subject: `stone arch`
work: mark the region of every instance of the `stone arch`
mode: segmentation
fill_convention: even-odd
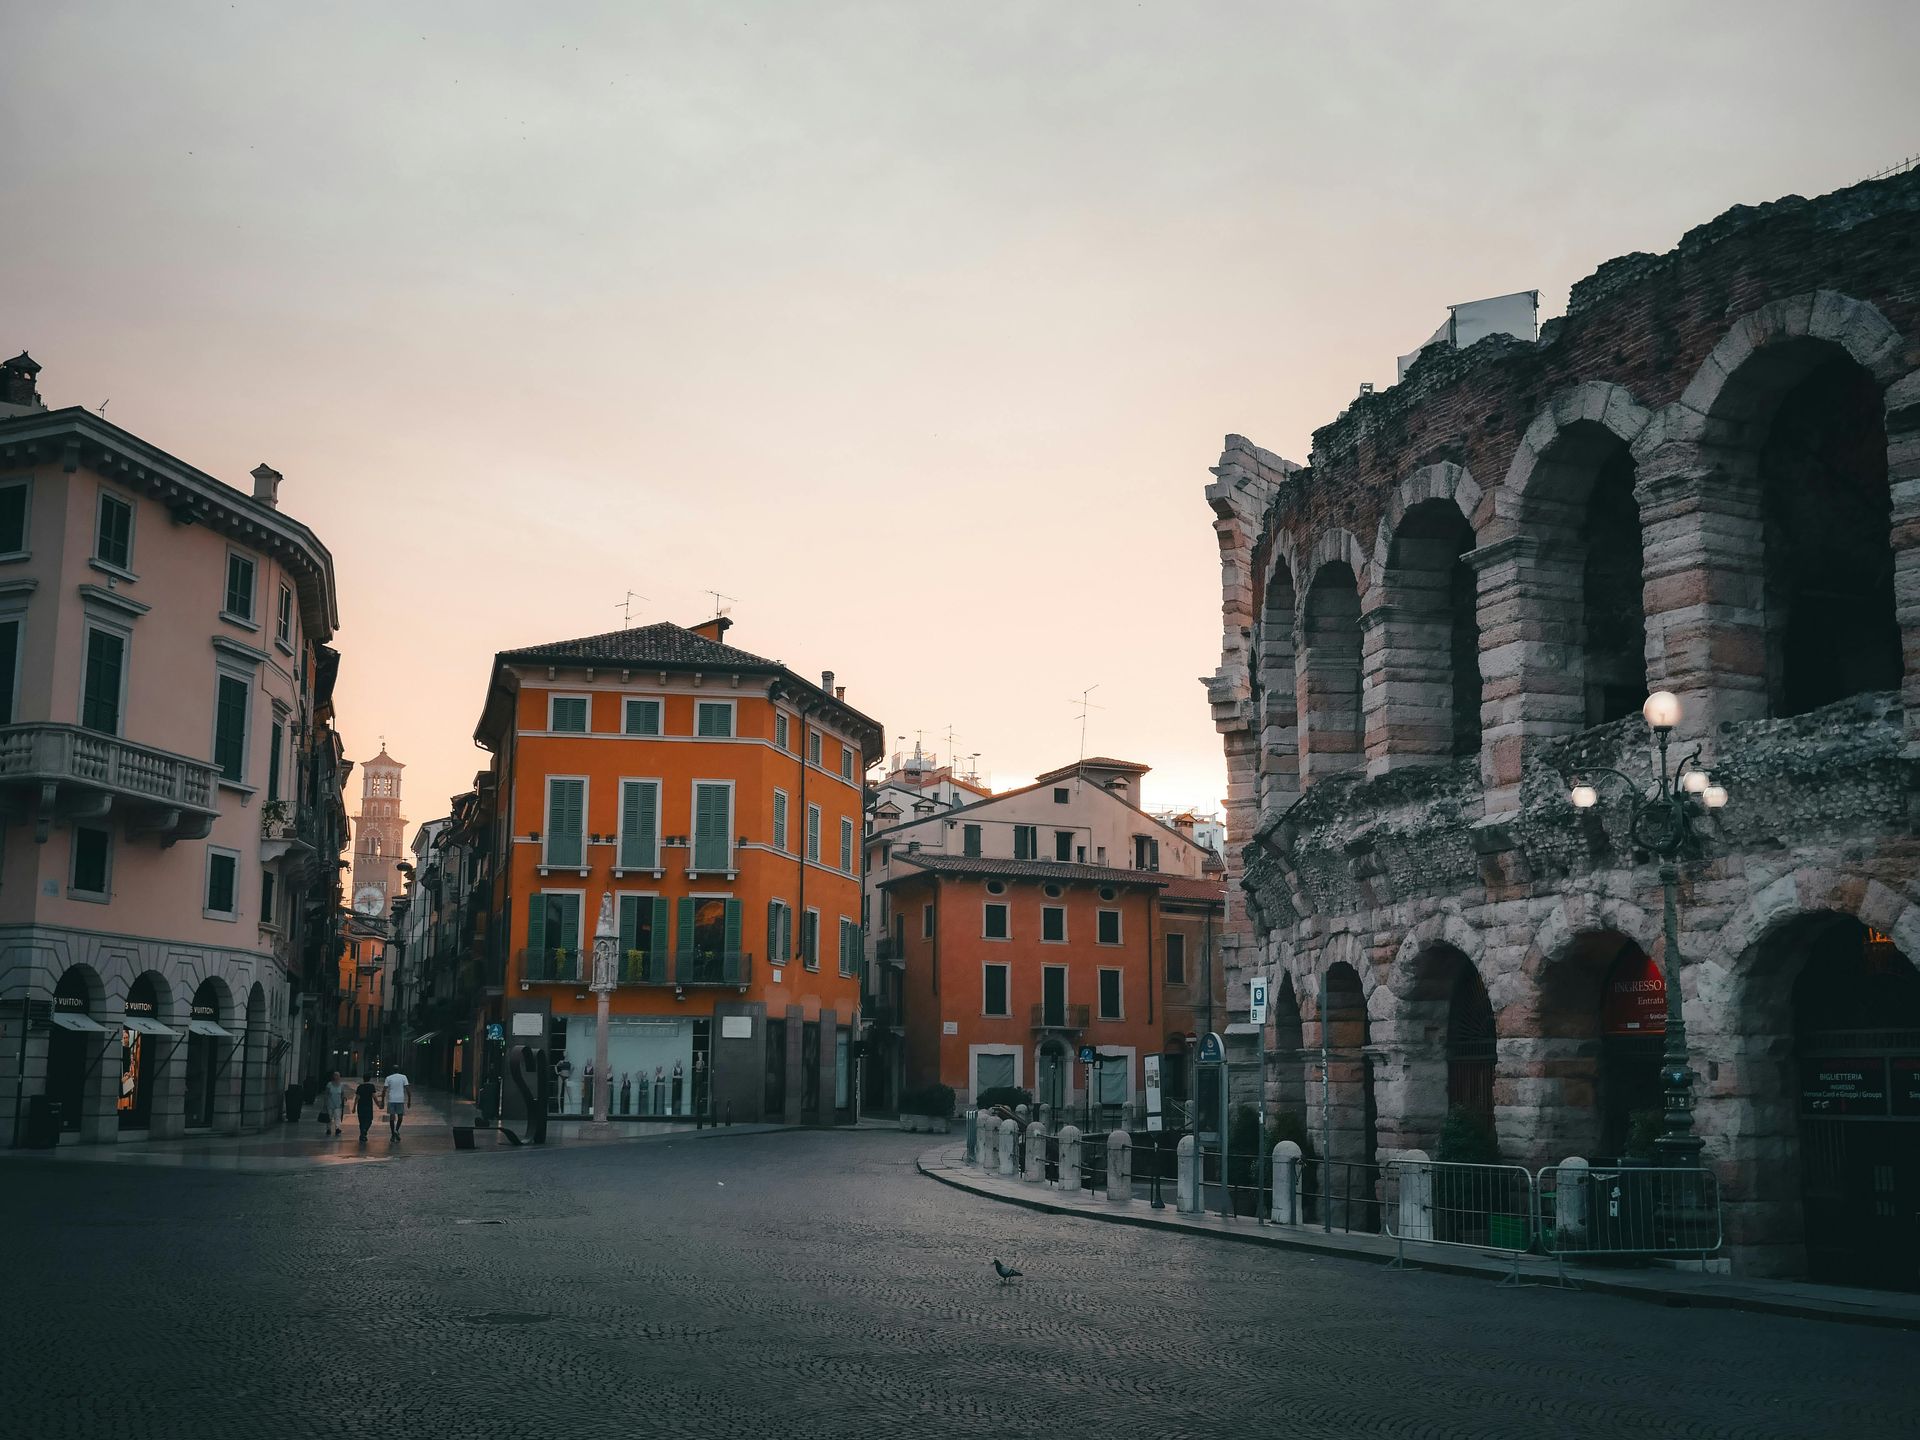
[[[278,1100],[268,1069],[272,1017],[264,987],[257,981],[248,989],[244,1011],[240,1118],[244,1128],[259,1128],[267,1123]]]
[[[1452,933],[1471,943],[1478,955],[1480,943],[1455,915],[1432,917],[1405,940],[1392,968],[1392,1037],[1387,1064],[1377,1081],[1382,1096],[1381,1145],[1388,1150],[1420,1149],[1432,1154],[1451,1105],[1459,1101],[1482,1113],[1489,1124],[1494,1121],[1495,1019],[1491,997],[1476,960],[1444,937]],[[1473,1053],[1469,1056],[1456,1044],[1463,1013],[1470,1012]]]
[[[1356,1196],[1353,1215],[1343,1217],[1351,1228],[1366,1228],[1365,1214],[1374,1191],[1373,1168],[1379,1148],[1367,989],[1369,969],[1363,958],[1337,958],[1324,956],[1313,1004],[1314,1023],[1306,1038],[1311,1049],[1326,1044],[1328,1059],[1323,1079],[1324,1095],[1311,1083],[1304,1088],[1309,1110],[1323,1102],[1330,1127],[1326,1157],[1334,1166],[1327,1192]]]
[[[1274,1113],[1307,1116],[1306,1060],[1304,1014],[1294,974],[1287,970],[1281,970],[1275,975],[1270,994],[1268,1052],[1271,1059],[1267,1074],[1268,1096]]]
[[[238,1127],[240,1069],[236,1067],[236,1045],[240,1037],[237,1009],[231,987],[219,972],[205,973],[191,992],[185,1024],[184,1057],[184,1123],[188,1128],[201,1127],[230,1132]]]
[[[140,1033],[130,1026],[123,1049],[123,1071],[119,1101],[120,1129],[146,1129],[153,1138],[175,1137],[184,1130],[184,1043],[188,1004],[165,973],[153,967],[128,974],[120,1003],[129,1020],[143,1016],[164,1027],[167,1033]]]
[[[1347,558],[1335,556],[1316,563],[1301,606],[1296,665],[1298,685],[1299,776],[1302,787],[1330,774],[1352,771],[1362,766],[1363,682],[1359,576]],[[1321,551],[1332,537],[1323,537],[1314,550]]]
[[[1483,511],[1483,491],[1467,469],[1453,462],[1440,462],[1420,467],[1407,475],[1390,491],[1377,531],[1367,573],[1370,587],[1377,588],[1384,580],[1392,542],[1408,510],[1434,500],[1452,504],[1478,543],[1492,515]]]
[[[119,1034],[106,1010],[107,987],[98,971],[89,963],[75,962],[65,965],[53,987],[56,1024],[46,1034],[45,1093],[62,1104],[62,1127],[84,1142],[111,1141],[117,1128],[115,1096]],[[65,1028],[56,1021],[62,1014],[75,1015],[105,1028],[94,1030]]]
[[[1292,547],[1278,543],[1286,537],[1277,535],[1271,559],[1264,576],[1254,655],[1253,686],[1255,721],[1260,739],[1257,755],[1261,819],[1286,808],[1298,796],[1301,746],[1298,716],[1299,676],[1296,657],[1300,619],[1292,566],[1288,557]]]
[[[1556,460],[1554,452],[1568,435],[1593,426],[1631,449],[1653,420],[1652,412],[1640,405],[1629,390],[1611,382],[1592,381],[1573,385],[1557,392],[1530,421],[1495,497],[1496,513],[1522,532],[1541,511],[1562,502],[1562,490],[1579,479],[1564,470],[1565,455]]]

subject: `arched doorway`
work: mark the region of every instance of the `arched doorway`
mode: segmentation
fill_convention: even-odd
[[[1320,1066],[1319,1094],[1308,1098],[1318,1106],[1308,1125],[1330,1164],[1325,1167],[1325,1194],[1337,1222],[1352,1230],[1370,1228],[1378,1211],[1371,1201],[1377,1189],[1377,1125],[1371,1057],[1365,1052],[1371,1038],[1365,1000],[1358,972],[1346,961],[1330,964],[1323,979],[1315,1034],[1309,1042],[1325,1045],[1325,1063]]]
[[[244,1051],[240,1106],[242,1127],[256,1128],[266,1123],[276,1098],[275,1089],[267,1073],[270,1037],[267,1001],[263,987],[257,981],[249,990],[245,1014]]]
[[[1331,561],[1320,568],[1306,594],[1297,667],[1300,675],[1297,731],[1300,742],[1299,778],[1302,786],[1324,775],[1355,770],[1363,765],[1363,733],[1360,610],[1357,580],[1347,563]]]
[[[1272,1030],[1268,1077],[1275,1114],[1296,1116],[1306,1121],[1308,1104],[1304,1067],[1304,1024],[1299,1003],[1291,976],[1281,975],[1271,992]]]
[[[1496,1053],[1495,1020],[1489,997],[1473,965],[1461,963],[1448,1002],[1446,1067],[1447,1104],[1450,1111],[1456,1108],[1467,1110],[1490,1136],[1494,1127],[1493,1087]]]
[[[1828,913],[1799,920],[1789,940],[1803,960],[1792,990],[1793,1049],[1807,1274],[1815,1280],[1920,1291],[1920,1089],[1920,973],[1887,937],[1849,916]]]
[[[1532,1013],[1514,1026],[1508,1044],[1512,1065],[1529,1076],[1534,1089],[1532,1148],[1511,1158],[1534,1166],[1578,1156],[1595,1161],[1623,1156],[1635,1111],[1663,1108],[1659,1072],[1664,1033],[1665,993],[1658,966],[1638,942],[1619,929],[1577,931],[1541,960]]]
[[[1299,789],[1300,743],[1298,723],[1299,680],[1295,643],[1296,603],[1292,574],[1283,560],[1276,560],[1265,582],[1253,690],[1259,734],[1259,791],[1262,816],[1282,810],[1297,797]]]
[[[179,1036],[166,1022],[171,1016],[171,992],[165,980],[151,971],[134,979],[123,1006],[122,1061],[119,1092],[116,1103],[121,1130],[149,1130],[155,1118],[155,1104]]]
[[[96,1101],[105,1079],[103,1072],[106,1047],[112,1032],[94,1016],[104,993],[98,974],[85,965],[74,965],[65,970],[55,988],[51,1029],[48,1040],[45,1094],[61,1106],[62,1128],[71,1133],[81,1132],[84,1118],[99,1111]]]
[[[1408,508],[1393,536],[1385,564],[1386,644],[1381,663],[1383,686],[1376,687],[1366,737],[1370,768],[1457,759],[1479,753],[1483,680],[1480,673],[1476,575],[1464,557],[1476,546],[1472,528],[1452,499],[1436,497]],[[1388,696],[1406,697],[1399,704],[1387,705]]]
[[[223,981],[210,977],[202,982],[192,997],[187,1025],[184,1124],[188,1129],[204,1129],[228,1122],[226,1098],[233,1077],[229,1073],[235,1036],[225,1023],[231,1018],[229,993]]]
[[[1600,1018],[1601,1060],[1597,1097],[1600,1111],[1600,1152],[1610,1158],[1625,1156],[1633,1147],[1632,1138],[1638,1116],[1664,1113],[1664,1090],[1660,1075],[1666,1028],[1666,985],[1661,969],[1636,942],[1624,939],[1607,970],[1602,993]]]

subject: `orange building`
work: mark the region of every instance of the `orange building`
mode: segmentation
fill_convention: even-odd
[[[829,671],[816,686],[778,663],[722,643],[731,621],[722,617],[691,628],[661,623],[498,654],[475,740],[493,753],[495,863],[495,937],[506,953],[501,986],[488,1015],[507,1042],[544,1049],[554,1092],[550,1107],[565,1113],[591,1109],[587,1076],[596,1048],[591,949],[603,895],[612,897],[619,959],[609,1047],[613,1116],[695,1116],[804,1123],[851,1115],[861,960],[861,821],[864,772],[882,754],[882,727],[847,704]]]

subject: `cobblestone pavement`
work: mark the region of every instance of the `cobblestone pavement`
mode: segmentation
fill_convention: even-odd
[[[720,1139],[467,1154],[272,1175],[17,1163],[1,1169],[0,1437],[250,1437],[937,1436],[1912,1436],[1914,1336],[1786,1318],[1681,1309],[1375,1267],[1038,1214],[957,1192],[914,1173],[924,1137],[872,1131],[725,1136]],[[991,1258],[1017,1263],[1027,1278],[1000,1286]]]

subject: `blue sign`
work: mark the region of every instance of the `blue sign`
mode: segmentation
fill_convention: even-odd
[[[1090,1046],[1080,1046],[1078,1052],[1079,1063],[1090,1064],[1095,1061],[1096,1055],[1094,1048]]]
[[[490,1041],[504,1040],[504,1024],[497,1022],[490,1022],[486,1028],[486,1039]]]
[[[1218,1032],[1209,1032],[1201,1042],[1198,1054],[1198,1063],[1204,1065],[1219,1065],[1225,1063],[1224,1044]]]

